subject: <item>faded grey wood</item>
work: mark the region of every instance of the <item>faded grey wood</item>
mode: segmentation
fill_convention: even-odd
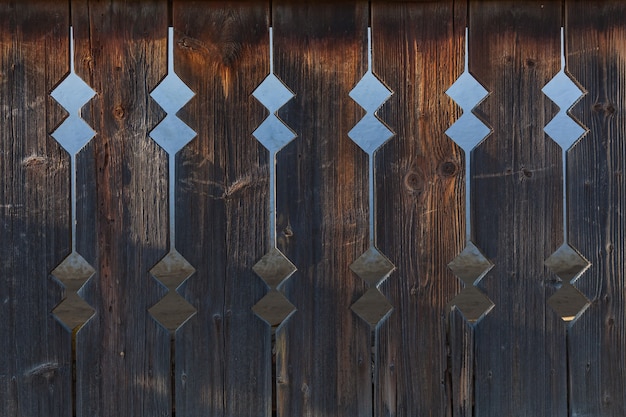
[[[470,2],[469,25],[469,70],[491,93],[476,111],[494,131],[473,151],[474,240],[494,266],[477,286],[495,303],[494,309],[475,326],[475,388],[475,412],[477,416],[544,416],[563,417],[567,415],[566,326],[555,311],[548,307],[547,300],[555,291],[556,278],[543,263],[562,244],[561,149],[542,130],[558,110],[540,90],[560,69],[561,2],[477,2]]]
[[[83,110],[83,117],[98,133],[77,156],[77,250],[97,271],[83,289],[82,295],[95,310],[95,316],[78,331],[76,375],[77,393],[77,415],[106,417],[171,416],[170,346],[168,332],[149,315],[148,309],[164,295],[165,290],[148,272],[167,252],[168,221],[167,182],[167,154],[147,135],[164,115],[158,104],[150,99],[149,94],[167,72],[167,1],[156,0],[131,3],[84,1],[72,2],[72,23],[74,27],[77,74],[98,93]]]
[[[389,299],[394,308],[392,314],[377,330],[375,374],[375,416],[452,416],[452,391],[459,391],[460,378],[450,371],[448,361],[448,304],[461,289],[461,282],[446,265],[463,249],[464,214],[463,207],[463,153],[445,133],[460,115],[459,107],[444,93],[463,71],[463,55],[466,8],[450,1],[423,3],[374,3],[372,7],[373,71],[395,93],[379,112],[379,117],[397,134],[379,150],[376,159],[377,219],[377,246],[398,268],[381,286],[381,290]]]
[[[276,75],[296,94],[277,114],[298,136],[277,155],[277,245],[298,269],[283,286],[286,296],[297,309],[276,331],[278,416],[368,416],[372,414],[371,359],[370,327],[349,308],[366,292],[366,283],[348,268],[368,247],[368,156],[348,137],[348,133],[362,116],[363,110],[349,97],[349,93],[367,70],[367,44],[368,4],[364,1],[332,3],[274,1],[272,5]]]
[[[568,342],[570,410],[573,416],[615,417],[626,415],[626,365],[625,360],[626,342],[624,264],[625,246],[623,211],[626,207],[626,195],[623,176],[626,171],[625,145],[626,124],[623,115],[623,103],[626,98],[623,79],[626,75],[624,56],[626,49],[626,6],[621,2],[583,4],[575,2],[566,2],[567,66],[572,76],[588,92],[570,111],[589,131],[569,153],[568,160],[570,240],[592,264],[578,279],[575,284],[593,303],[570,328]]]
[[[49,273],[70,252],[69,157],[49,134],[65,117],[64,111],[48,94],[69,70],[68,35],[69,9],[66,4],[37,1],[0,3],[0,121],[0,170],[2,177],[0,195],[0,416],[68,416],[71,412],[71,333],[55,320],[50,311],[62,300],[63,288]]]
[[[176,331],[176,416],[269,416],[271,412],[271,327],[253,313],[252,308],[267,292],[267,287],[251,268],[268,250],[269,190],[268,152],[251,134],[266,118],[266,110],[251,94],[269,73],[269,4],[265,2],[218,3],[175,1],[173,5],[173,22],[175,33],[175,71],[197,95],[178,114],[198,135],[177,156],[177,186],[176,205],[177,249],[197,269],[180,292],[197,310],[196,314]]]

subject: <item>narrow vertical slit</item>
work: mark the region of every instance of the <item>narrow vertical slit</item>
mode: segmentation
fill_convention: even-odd
[[[269,28],[272,28],[273,24],[273,1],[271,0],[269,2],[269,12],[268,10],[269,16],[268,20],[269,26]]]
[[[168,23],[168,27],[173,27],[173,0],[168,0],[167,5]]]
[[[566,345],[565,347],[566,351],[565,359],[566,363],[566,412],[568,417],[572,416],[571,402],[572,380],[571,382],[570,341],[570,331],[573,321],[566,325],[565,333]],[[563,185],[564,189],[563,216],[564,240],[564,244],[569,244],[568,225],[567,217],[568,213],[567,206],[567,183],[566,179],[567,169],[567,151],[563,150]],[[563,0],[561,4],[561,65],[563,70],[566,71],[566,58],[567,54],[566,50],[565,33],[565,29],[567,25],[565,0]]]

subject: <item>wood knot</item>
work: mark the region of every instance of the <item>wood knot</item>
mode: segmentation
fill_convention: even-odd
[[[414,171],[410,171],[405,175],[404,180],[404,185],[406,189],[410,191],[419,193],[423,191],[424,187],[424,181],[422,177],[418,173]]]
[[[120,104],[119,104],[115,106],[113,110],[114,117],[119,120],[120,120],[124,119],[126,114],[125,112],[125,108]]]
[[[438,170],[440,175],[444,177],[450,177],[454,176],[459,172],[459,168],[458,164],[453,161],[445,161],[439,165],[439,169]]]
[[[616,110],[612,103],[607,103],[605,107],[605,112],[607,115],[611,115],[615,113]]]
[[[525,62],[526,66],[529,68],[534,68],[536,65],[536,60],[532,58],[527,58]]]

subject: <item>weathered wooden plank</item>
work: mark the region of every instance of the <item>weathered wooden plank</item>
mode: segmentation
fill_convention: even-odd
[[[452,391],[459,382],[448,368],[447,305],[461,289],[460,281],[446,266],[464,248],[463,154],[445,133],[459,116],[458,106],[444,93],[463,71],[463,45],[466,9],[449,1],[420,3],[376,3],[372,4],[373,68],[376,73],[395,93],[379,112],[379,116],[396,134],[379,152],[377,158],[377,242],[380,249],[398,268],[381,286],[381,290],[389,299],[394,308],[393,314],[378,329],[377,376],[375,380],[375,414],[381,416],[452,415]],[[461,319],[454,323],[464,328]]]
[[[370,326],[349,309],[365,292],[366,284],[348,268],[368,247],[368,206],[367,193],[368,157],[347,135],[363,113],[348,94],[367,70],[367,2],[279,2],[272,4],[274,33],[275,73],[297,95],[278,112],[281,118],[299,136],[277,155],[277,239],[279,247],[298,269],[283,287],[286,297],[296,306],[296,312],[276,330],[278,416],[367,416],[372,414]]]
[[[50,272],[70,252],[69,157],[49,134],[65,116],[63,110],[48,94],[69,69],[68,51],[69,9],[67,4],[38,1],[11,1],[0,4],[0,121],[0,167],[2,182],[0,188],[0,350],[0,414],[4,416],[68,416],[71,412],[71,334],[49,313],[62,298],[62,287],[49,276]]]
[[[475,411],[480,416],[567,416],[565,326],[557,314],[546,304],[553,291],[554,276],[543,263],[561,245],[563,238],[562,221],[561,150],[542,130],[556,112],[556,108],[540,90],[559,70],[559,29],[561,25],[561,2],[480,2],[470,2],[469,27],[469,69],[491,94],[479,107],[479,113],[494,131],[473,153],[474,170],[473,175],[475,242],[494,266],[478,285],[495,304],[494,308],[475,328]]]
[[[76,42],[76,71],[98,94],[83,111],[83,117],[98,133],[77,156],[77,250],[96,271],[81,293],[95,310],[95,316],[78,331],[76,375],[77,391],[77,416],[167,416],[171,414],[170,373],[170,346],[168,332],[149,315],[148,309],[164,295],[164,290],[148,272],[165,255],[167,248],[167,154],[147,135],[163,116],[163,110],[148,96],[166,72],[167,24],[167,1],[157,0],[127,3],[114,2],[78,1],[72,3],[72,20]]]
[[[451,415],[457,417],[471,417],[481,412],[475,412],[474,405],[474,367],[473,363],[474,359],[474,334],[472,324],[468,323],[458,308],[453,308],[450,314],[449,319],[450,369],[449,368],[451,382],[452,410]]]
[[[576,2],[566,2],[568,68],[574,79],[588,92],[570,113],[590,130],[568,154],[569,205],[569,225],[571,241],[591,263],[591,267],[578,278],[577,286],[593,303],[570,328],[568,343],[570,408],[573,416],[626,416],[626,367],[624,353],[626,349],[624,258],[626,249],[624,233],[625,227],[623,212],[626,207],[626,195],[623,176],[626,171],[626,124],[621,103],[626,99],[624,53],[626,49],[626,4],[615,1],[582,5]]]
[[[252,312],[252,308],[268,290],[251,268],[269,250],[268,207],[268,152],[251,134],[266,117],[266,110],[251,94],[269,73],[269,4],[265,2],[195,2],[175,1],[173,7],[173,20],[175,32],[175,71],[197,95],[178,115],[198,133],[197,137],[179,153],[177,160],[177,249],[197,270],[180,293],[198,309],[197,314],[176,332],[176,414],[184,416],[268,416],[271,412],[271,328]]]

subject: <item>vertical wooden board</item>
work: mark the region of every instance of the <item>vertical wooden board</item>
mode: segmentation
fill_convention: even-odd
[[[172,5],[175,36],[175,71],[196,95],[178,115],[197,132],[197,137],[178,154],[177,161],[177,249],[197,270],[180,293],[197,308],[197,313],[176,333],[176,413],[183,416],[269,416],[271,411],[271,328],[253,313],[252,308],[266,293],[267,287],[251,268],[268,250],[269,196],[268,151],[251,135],[267,115],[267,111],[251,94],[269,73],[269,4],[265,2],[212,3],[177,1]]]
[[[83,110],[83,117],[97,134],[77,156],[77,223],[77,250],[96,271],[81,292],[96,314],[77,332],[77,416],[167,416],[171,415],[170,372],[170,348],[168,332],[149,315],[148,309],[164,295],[164,290],[148,272],[165,255],[167,248],[167,155],[148,135],[164,114],[149,95],[166,73],[167,21],[167,1],[143,1],[139,3],[77,1],[72,4],[72,20],[76,42],[76,72],[98,93]]]
[[[369,325],[349,309],[366,292],[365,283],[348,268],[368,247],[367,156],[347,135],[363,113],[348,94],[367,70],[367,2],[280,2],[272,4],[274,33],[275,73],[296,95],[279,112],[280,117],[298,136],[277,155],[277,239],[279,247],[298,269],[282,288],[297,310],[276,332],[278,416],[371,416],[371,349]]]
[[[556,108],[540,90],[559,71],[559,30],[561,23],[561,2],[504,2],[471,2],[469,20],[469,69],[490,93],[477,111],[494,131],[473,152],[474,241],[494,266],[477,286],[495,303],[494,309],[475,326],[475,409],[478,416],[567,416],[565,324],[546,302],[553,293],[554,275],[545,268],[544,261],[563,243],[561,150],[542,130],[556,112]]]
[[[461,289],[460,281],[446,266],[463,249],[464,213],[463,182],[464,174],[463,153],[444,133],[460,115],[457,105],[445,93],[463,71],[463,38],[467,8],[449,1],[414,3],[374,3],[372,7],[373,71],[395,93],[379,112],[379,117],[397,133],[378,153],[376,160],[377,217],[376,222],[378,247],[398,268],[380,287],[395,308],[388,320],[380,325],[377,334],[377,373],[375,381],[376,416],[452,415],[452,391],[462,381],[453,379],[448,368],[447,305]]]
[[[13,1],[0,4],[0,121],[0,170],[3,176],[0,191],[0,369],[0,416],[68,416],[71,412],[71,334],[49,313],[62,298],[62,288],[49,274],[70,251],[69,157],[50,135],[65,116],[61,107],[48,94],[68,71],[68,49],[69,9],[67,4],[38,1]]]
[[[569,206],[569,225],[572,244],[591,262],[591,267],[578,278],[577,287],[593,302],[569,330],[569,358],[571,413],[576,416],[626,416],[626,366],[624,353],[626,349],[626,326],[624,316],[624,257],[625,252],[623,211],[626,207],[626,194],[624,190],[624,173],[626,169],[626,145],[624,138],[626,127],[622,105],[626,97],[623,80],[626,75],[624,56],[626,49],[626,4],[614,2],[583,4],[568,1],[566,9],[568,68],[574,79],[588,92],[571,112],[589,131],[568,154]]]
[[[465,320],[462,314],[457,308],[453,308],[449,317],[449,326],[450,362],[449,369],[451,382],[452,410],[451,415],[457,417],[471,417],[477,414],[474,409],[474,348],[474,337],[473,326]]]

